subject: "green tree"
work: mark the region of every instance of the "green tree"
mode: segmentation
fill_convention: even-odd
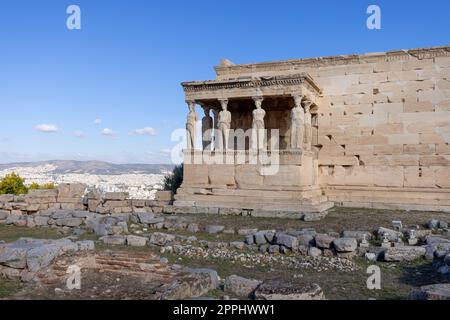
[[[175,194],[177,190],[181,185],[183,181],[183,164],[182,164],[175,166],[175,167],[172,172],[166,176],[165,177],[163,182],[164,184],[164,190],[168,191],[172,191]]]
[[[12,194],[17,195],[22,194],[26,194],[28,191],[27,187],[24,184],[24,179],[22,178],[17,174],[13,172],[14,173],[8,174],[0,181],[0,194]]]

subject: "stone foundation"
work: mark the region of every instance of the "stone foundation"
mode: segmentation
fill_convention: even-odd
[[[367,187],[357,186],[353,187],[349,186],[330,186],[326,188],[326,193],[330,201],[333,201],[336,206],[366,208],[400,210],[435,211],[450,212],[450,189],[445,189],[437,190],[433,188],[409,188]]]

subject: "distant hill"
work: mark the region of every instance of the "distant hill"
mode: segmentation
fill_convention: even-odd
[[[129,174],[133,173],[138,174],[159,174],[173,169],[174,165],[162,164],[115,164],[102,161],[86,161],[64,160],[51,160],[53,161],[30,162],[16,163],[0,164],[0,171],[14,167],[35,167],[47,165],[52,165],[56,167],[56,169],[50,172],[57,174],[63,174],[74,173],[87,174],[110,175]]]

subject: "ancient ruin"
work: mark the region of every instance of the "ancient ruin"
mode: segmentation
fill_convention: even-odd
[[[264,63],[236,65],[225,59],[216,69],[216,80],[182,83],[190,111],[187,124],[189,137],[185,157],[184,181],[176,196],[174,206],[193,206],[209,210],[238,211],[257,216],[287,216],[291,214],[313,218],[333,206],[359,207],[387,209],[450,211],[450,46],[425,49],[407,50],[380,53],[303,59]],[[203,130],[203,148],[195,143],[193,126],[196,103],[204,109],[205,115]]]

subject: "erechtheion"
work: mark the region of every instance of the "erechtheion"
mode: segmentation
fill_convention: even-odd
[[[334,205],[371,208],[394,208],[412,210],[450,210],[450,46],[426,49],[406,50],[358,55],[351,55],[236,65],[225,59],[215,68],[217,76],[215,80],[182,83],[190,111],[187,122],[188,142],[185,157],[184,181],[176,196],[175,205],[200,207],[206,210],[245,210],[250,214],[321,213]],[[202,119],[195,110],[195,105],[203,108],[203,143],[195,143],[197,119]]]

